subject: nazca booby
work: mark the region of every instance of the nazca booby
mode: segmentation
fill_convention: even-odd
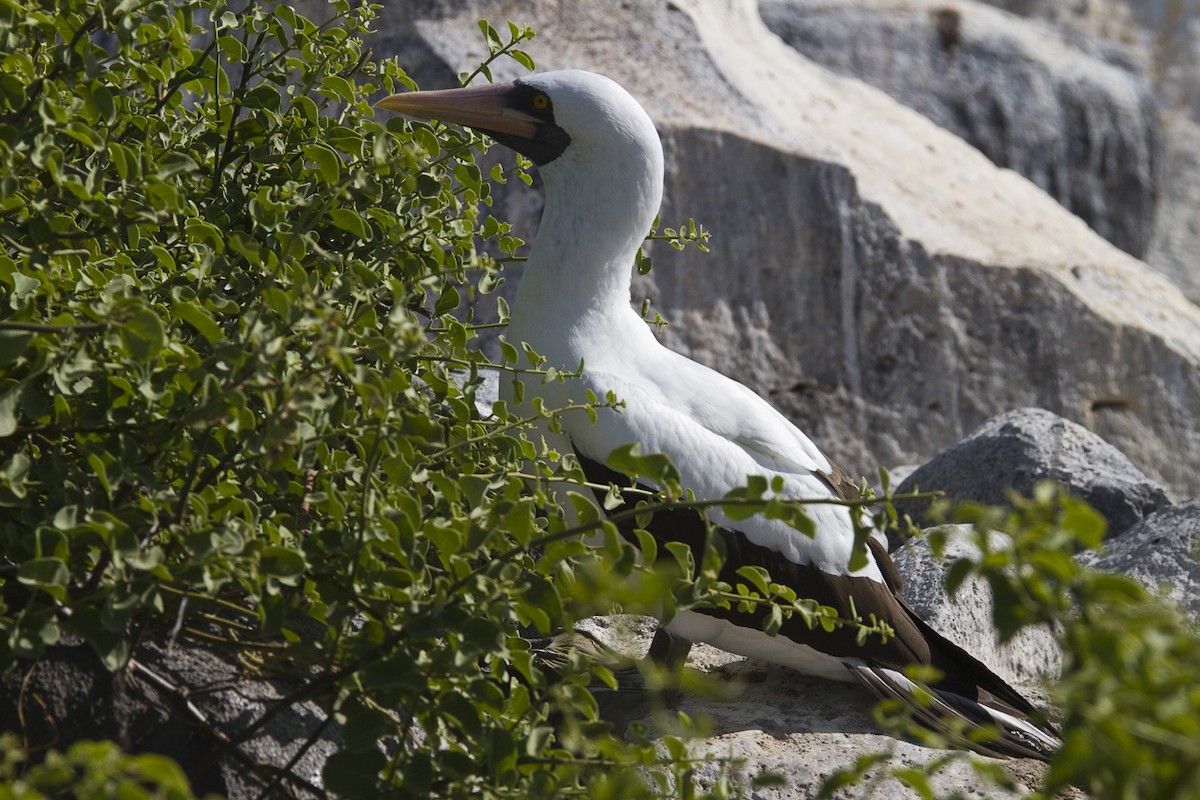
[[[509,341],[528,343],[551,366],[572,371],[583,363],[582,378],[525,387],[556,408],[612,393],[626,404],[622,410],[600,410],[594,423],[581,415],[563,417],[562,426],[591,481],[629,483],[604,465],[616,447],[637,442],[643,452],[666,453],[677,467],[683,486],[702,498],[721,498],[753,475],[782,479],[785,499],[831,498],[850,483],[805,434],[752,390],[661,345],[630,303],[632,264],[663,198],[664,154],[654,123],[635,99],[611,79],[588,72],[570,70],[535,74],[504,84],[390,95],[376,105],[414,117],[468,125],[525,155],[538,166],[545,188],[545,210],[510,314]],[[849,569],[855,533],[848,507],[824,503],[805,507],[817,530],[812,539],[781,522],[760,516],[734,521],[717,508],[707,514],[718,525],[728,557],[722,579],[735,583],[737,566],[756,563],[800,595],[837,608],[843,617],[874,614],[897,632],[885,642],[873,636],[861,647],[852,628],[812,629],[794,615],[775,637],[761,631],[761,616],[714,608],[679,612],[667,628],[674,635],[826,678],[860,682],[879,696],[908,701],[921,721],[934,728],[996,726],[1001,735],[975,748],[996,755],[1048,758],[1060,745],[1054,735],[1030,720],[1036,714],[1028,701],[977,660],[930,628],[900,598],[898,575],[885,549],[871,539],[865,567]],[[696,512],[657,514],[646,527],[659,539],[681,541],[703,554],[704,526]],[[932,703],[913,702],[916,696],[930,696],[905,676],[904,667],[914,664],[933,665],[945,676],[933,686]]]

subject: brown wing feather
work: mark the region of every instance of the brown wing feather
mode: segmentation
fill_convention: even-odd
[[[829,472],[817,471],[818,474],[835,494],[842,499],[854,501],[860,499],[861,495],[857,485],[850,474],[824,452],[820,451],[830,465]]]
[[[830,464],[829,472],[818,471],[817,475],[825,482],[834,494],[844,500],[853,501],[859,500],[861,496],[858,486],[847,471],[821,450],[822,454]],[[903,581],[884,545],[872,538],[868,540],[868,544],[888,586],[898,595],[902,590]]]

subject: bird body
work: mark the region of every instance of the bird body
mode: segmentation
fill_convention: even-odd
[[[660,344],[629,302],[634,257],[655,217],[663,196],[663,148],[652,121],[636,100],[610,79],[587,72],[563,71],[530,76],[512,83],[487,87],[393,95],[378,105],[414,116],[468,124],[529,156],[539,166],[546,193],[545,209],[511,313],[508,340],[528,343],[550,366],[567,371],[583,366],[580,378],[525,385],[554,409],[613,393],[624,407],[599,409],[594,423],[581,413],[562,416],[562,432],[595,482],[614,476],[605,460],[619,446],[637,442],[643,452],[667,454],[678,470],[683,487],[701,498],[720,499],[755,475],[781,481],[780,497],[793,500],[834,499],[834,466],[803,432],[751,389]],[[775,637],[763,632],[759,616],[718,609],[681,611],[670,623],[670,631],[691,641],[705,641],[731,652],[783,664],[820,677],[860,682],[879,695],[915,703],[916,685],[901,673],[908,664],[929,664],[947,674],[936,687],[935,711],[917,710],[935,728],[951,716],[973,723],[996,723],[1006,734],[989,752],[1044,757],[1058,746],[1054,737],[1027,721],[1033,708],[1003,681],[921,621],[899,596],[899,579],[884,548],[869,540],[865,566],[849,568],[856,542],[850,508],[822,502],[805,507],[817,530],[813,538],[762,514],[734,521],[717,506],[707,513],[720,532],[727,556],[723,579],[734,581],[736,567],[748,563],[766,568],[774,580],[837,610],[842,617],[873,614],[896,629],[895,637],[861,646],[852,628],[828,633],[792,617]],[[648,530],[664,541],[683,541],[702,556],[705,530],[694,515],[655,515]]]
[[[553,96],[556,118],[572,118],[571,145],[557,158],[539,166],[546,189],[546,209],[512,308],[508,339],[529,344],[550,366],[568,370],[584,364],[581,379],[530,386],[553,407],[585,403],[589,391],[602,398],[611,390],[626,407],[600,413],[594,424],[581,415],[565,416],[562,423],[575,451],[602,464],[617,446],[636,441],[644,452],[666,453],[679,470],[684,485],[699,497],[719,498],[754,475],[783,478],[785,498],[829,497],[829,488],[818,474],[832,469],[817,447],[776,409],[744,385],[661,345],[630,304],[631,265],[662,200],[664,158],[658,133],[643,108],[611,80],[588,72],[565,71],[541,76],[537,85]],[[844,571],[849,564],[853,529],[847,508],[814,505],[808,512],[851,536],[827,536],[815,541],[780,522],[757,517],[738,526],[751,540],[781,551],[789,559]],[[882,581],[873,561],[864,571]],[[712,516],[720,525],[727,522],[718,508]]]

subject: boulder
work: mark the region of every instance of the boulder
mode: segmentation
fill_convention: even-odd
[[[390,9],[374,50],[399,54],[403,65],[426,87],[453,86],[457,72],[478,64],[483,50],[475,20],[510,18],[534,26],[539,35],[527,48],[542,69],[577,67],[608,73],[642,101],[660,128],[667,151],[665,226],[694,217],[714,233],[711,254],[653,246],[654,270],[635,284],[635,304],[649,296],[670,324],[662,334],[668,344],[752,386],[769,398],[854,474],[873,474],[877,464],[920,463],[999,412],[1022,406],[1039,405],[1085,426],[1120,448],[1146,473],[1184,497],[1200,490],[1200,309],[1149,267],[1112,246],[1029,181],[988,161],[980,152],[873,87],[829,73],[767,31],[752,0],[684,0],[641,5],[573,1],[515,4],[501,0],[428,1]],[[514,184],[498,194],[497,215],[513,210],[518,234],[533,239],[538,203],[526,187]],[[521,74],[519,65],[495,62],[497,80]]]
[[[1135,256],[1143,257],[1149,245],[1160,182],[1162,134],[1159,110],[1150,84],[1119,48],[1110,45],[1101,53],[1088,52],[1054,29],[970,1],[948,6],[939,0],[898,4],[887,0],[859,0],[838,4],[808,0],[763,0],[760,11],[769,28],[802,54],[841,75],[854,77],[880,89],[981,150],[995,165],[1011,168],[1034,182],[1112,243]]]
[[[219,648],[181,642],[175,645],[143,641],[129,665],[111,674],[87,644],[67,641],[51,647],[36,662],[0,675],[0,730],[20,732],[32,753],[51,747],[62,750],[79,740],[109,739],[131,753],[153,752],[171,757],[184,769],[196,794],[212,793],[223,797],[248,798],[268,795],[301,798],[323,798],[322,771],[326,760],[343,747],[337,725],[326,725],[327,714],[315,703],[304,699],[290,704],[244,741],[235,745],[229,743],[301,683],[247,674],[245,669]]]
[[[1056,678],[1061,672],[1062,650],[1053,632],[1044,626],[1023,629],[1009,641],[1002,643],[998,640],[993,618],[993,602],[990,588],[984,579],[969,577],[952,597],[943,588],[946,574],[956,559],[964,557],[979,561],[980,551],[970,538],[971,526],[953,525],[942,529],[949,534],[943,556],[938,559],[925,538],[914,538],[891,554],[904,582],[904,596],[913,610],[940,632],[973,655],[1012,685],[1036,687]],[[1005,534],[993,533],[994,537],[1007,541]]]
[[[1081,554],[1081,560],[1084,564],[1103,571],[1129,574],[1153,591],[1164,589],[1167,596],[1192,615],[1200,618],[1200,499],[1195,499],[1157,512],[1138,523],[1117,539],[1108,541],[1101,551]]]
[[[841,788],[835,796],[843,800],[876,797],[907,799],[922,796],[890,775],[892,769],[925,765],[947,754],[884,734],[871,717],[875,699],[859,685],[813,678],[784,667],[735,656],[702,644],[693,645],[686,667],[702,674],[707,691],[681,693],[674,708],[704,726],[707,735],[688,742],[697,788],[709,790],[725,779],[744,795],[763,800],[816,796],[824,781],[840,770],[850,768],[859,758],[882,753],[883,759],[869,770],[863,783]],[[996,762],[1017,784],[1010,792],[983,779],[970,765],[970,759],[993,760],[974,755],[954,761],[930,777],[935,796],[1027,797],[1038,784],[1045,767],[1037,762],[1017,759]],[[656,625],[652,618],[617,616],[587,620],[579,626],[607,647],[636,659],[646,653]],[[645,712],[631,714],[626,703],[619,721],[637,721],[654,731],[664,731],[662,718]],[[975,618],[955,618],[951,605],[941,619],[951,626],[974,624]],[[785,778],[783,785],[753,786],[764,772]]]
[[[714,760],[694,765],[696,780],[699,789],[712,789],[724,777],[745,796],[763,800],[781,800],[816,797],[824,781],[864,757],[880,754],[884,757],[867,771],[864,782],[839,789],[834,796],[842,800],[882,797],[909,800],[924,796],[891,775],[890,770],[924,766],[948,754],[882,734],[870,715],[874,699],[858,686],[807,677],[787,668],[737,659],[712,669],[708,674],[736,693],[734,697],[721,703],[687,694],[679,705],[679,710],[708,724],[709,735],[688,745],[693,758]],[[954,759],[929,777],[934,797],[1027,798],[1038,785],[1045,767],[1037,762],[1019,759],[994,762],[979,755]],[[981,777],[971,764],[973,760],[996,763],[1016,784],[1010,791]],[[753,778],[767,772],[785,778],[784,784],[753,788]],[[734,760],[731,768],[720,762]],[[725,655],[713,650],[716,660]],[[706,651],[696,656],[706,660]]]
[[[907,476],[897,489],[900,494],[916,490],[945,492],[948,499],[995,505],[1008,504],[1010,491],[1029,498],[1036,483],[1044,479],[1056,480],[1096,508],[1108,522],[1107,536],[1118,536],[1170,502],[1162,486],[1146,477],[1125,455],[1085,428],[1042,409],[1023,408],[997,416]],[[903,501],[897,503],[897,511],[923,521],[928,501]]]

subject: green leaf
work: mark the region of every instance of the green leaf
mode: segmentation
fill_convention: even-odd
[[[638,443],[631,443],[617,448],[607,456],[606,462],[612,469],[633,477],[646,477],[663,485],[679,483],[679,473],[667,456],[661,453],[649,454],[642,454]]]
[[[260,570],[263,575],[281,579],[295,579],[307,569],[307,565],[303,555],[299,552],[293,549],[280,546],[266,546],[261,549],[259,553]]]
[[[26,354],[30,343],[35,335],[31,332],[0,329],[0,366],[7,366]]]
[[[246,61],[248,57],[248,52],[242,42],[234,36],[230,35],[223,35],[217,38],[217,43],[221,51],[228,59],[231,63],[242,63]]]
[[[304,146],[303,151],[305,158],[314,163],[322,180],[328,184],[337,183],[341,175],[342,167],[341,159],[335,150],[319,141]]]
[[[690,579],[695,574],[696,566],[694,556],[690,547],[681,542],[673,541],[664,542],[664,547],[672,556],[680,568],[682,575],[686,578]]]
[[[108,147],[110,161],[116,169],[118,175],[123,182],[138,178],[140,171],[137,158],[132,149],[118,142],[109,142]]]
[[[209,342],[216,342],[223,338],[223,331],[213,318],[209,312],[193,301],[177,301],[172,305],[172,310],[177,317],[191,325]]]
[[[25,388],[24,384],[18,384],[7,389],[0,393],[0,438],[10,436],[17,431],[19,423],[18,403]]]
[[[1081,545],[1088,548],[1095,548],[1102,542],[1107,530],[1107,522],[1104,516],[1095,509],[1083,502],[1076,501],[1068,503],[1063,513],[1062,522],[1063,527],[1070,531]]]
[[[533,72],[536,68],[534,60],[524,51],[516,49],[509,49],[508,55],[522,65],[526,69]]]
[[[533,508],[525,503],[514,507],[501,518],[501,527],[509,533],[517,542],[522,547],[528,546],[535,530],[533,514]]]
[[[503,43],[496,29],[485,19],[479,19],[477,25],[484,36],[490,50],[494,50],[503,47]]]
[[[321,86],[325,93],[329,94],[335,99],[346,102],[354,101],[355,95],[354,85],[340,75],[325,75],[321,80]]]
[[[447,285],[436,302],[434,310],[434,314],[439,316],[454,310],[458,307],[461,301],[459,294],[453,285]]]
[[[138,306],[120,322],[118,328],[125,346],[132,357],[139,361],[147,361],[157,356],[164,346],[166,334],[161,318],[151,309],[144,306]]]
[[[767,616],[763,623],[763,631],[771,636],[775,636],[780,632],[783,621],[783,615],[781,607],[774,604],[769,604]]]
[[[656,539],[647,531],[640,528],[633,530],[638,542],[638,548],[642,552],[645,563],[654,564],[658,558],[658,549]]]
[[[736,571],[737,575],[747,580],[751,586],[759,592],[764,597],[768,597],[771,593],[768,588],[770,579],[769,573],[762,567],[751,565],[739,567]]]
[[[919,769],[908,767],[897,767],[892,770],[892,774],[902,783],[914,791],[924,800],[934,800],[935,794],[929,776]]]
[[[70,581],[70,573],[62,559],[46,557],[29,559],[20,565],[17,572],[18,581],[22,584],[40,589],[52,595],[58,600],[63,601],[67,599],[67,587]]]
[[[176,178],[182,174],[193,172],[199,169],[198,163],[186,153],[174,152],[164,156],[156,173],[156,177],[164,181]]]
[[[353,209],[338,208],[330,211],[331,220],[340,228],[353,234],[361,240],[368,241],[373,238],[371,230],[365,219]]]
[[[11,295],[12,300],[24,300],[38,292],[41,288],[41,281],[35,276],[29,276],[18,272],[12,274],[13,288]]]
[[[517,348],[502,337],[497,340],[501,349],[503,364],[516,365],[519,360],[519,352]]]
[[[947,592],[952,596],[960,589],[966,579],[971,575],[974,570],[974,564],[969,559],[961,558],[956,560],[952,563],[947,571],[944,581]]]
[[[530,730],[529,734],[526,740],[525,750],[527,755],[532,758],[539,757],[549,746],[552,740],[554,731],[550,726],[536,726]]]

